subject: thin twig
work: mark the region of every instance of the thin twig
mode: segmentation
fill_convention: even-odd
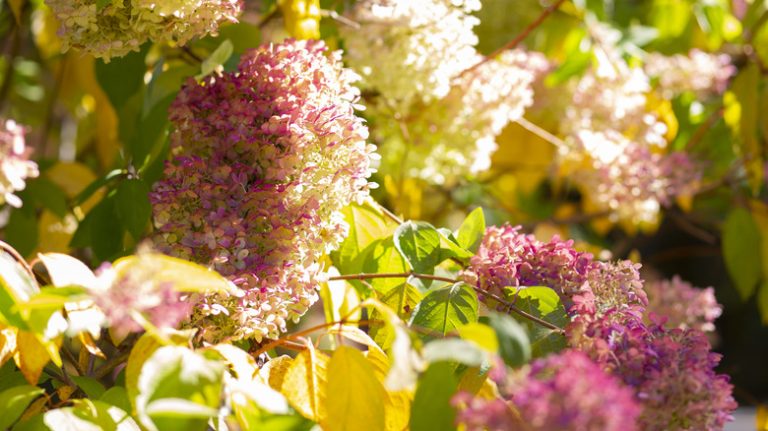
[[[352,274],[330,277],[329,281],[340,280],[357,280],[379,278],[404,278],[413,277],[423,279],[454,283],[463,282],[461,280],[445,277],[410,272],[408,273],[372,273]],[[493,293],[474,285],[468,284],[479,294],[493,299],[501,304],[507,309],[515,313],[540,325],[557,332],[562,333],[563,329],[546,321],[521,310],[512,303]]]
[[[523,117],[522,117],[515,121],[524,128],[539,137],[552,144],[558,148],[563,148],[566,146],[565,142],[561,139],[542,128],[532,123]]]
[[[459,76],[462,76],[475,70],[483,64],[491,60],[506,50],[514,49],[518,45],[535,29],[539,26],[555,11],[566,1],[564,0],[557,0],[557,1],[542,11],[541,15],[527,26],[524,30],[508,43],[497,49],[490,54],[486,56],[480,61],[462,72]]]
[[[282,345],[287,341],[307,335],[313,332],[331,327],[337,325],[343,325],[348,323],[352,323],[360,325],[364,325],[372,322],[368,320],[350,321],[347,316],[344,318],[333,322],[326,322],[322,324],[316,325],[294,333],[285,335],[283,338],[272,341],[258,348],[257,350],[249,352],[255,358],[256,358],[274,348]]]

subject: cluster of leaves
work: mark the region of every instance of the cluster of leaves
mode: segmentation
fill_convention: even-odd
[[[323,429],[455,429],[455,412],[450,399],[460,390],[488,400],[499,396],[488,372],[498,356],[512,369],[566,348],[563,330],[570,320],[556,292],[545,285],[506,290],[506,297],[493,297],[493,310],[482,304],[488,293],[462,281],[459,274],[477,250],[487,225],[513,220],[545,237],[554,233],[578,239],[580,247],[593,251],[609,249],[618,257],[634,249],[637,231],[616,225],[606,213],[592,213],[579,192],[560,176],[548,174],[557,149],[545,141],[549,135],[512,123],[499,135],[491,169],[478,177],[443,186],[383,172],[373,179],[383,185],[370,200],[343,210],[350,234],[326,262],[332,269],[320,290],[323,323],[312,322],[319,310],[278,341],[203,344],[193,329],[161,329],[138,317],[145,333],[122,336],[105,325],[95,301],[94,275],[69,254],[95,267],[104,262],[136,262],[135,248],[152,231],[152,210],[148,196],[170,154],[168,108],[185,81],[235,69],[240,55],[272,37],[323,38],[331,45],[341,44],[337,26],[346,25],[343,2],[308,0],[246,2],[242,19],[183,47],[146,43],[142,49],[107,63],[76,51],[62,52],[55,18],[41,0],[6,0],[0,13],[0,28],[8,55],[0,56],[0,113],[30,126],[29,140],[41,171],[19,194],[25,205],[8,211],[1,237],[9,244],[0,257],[0,429],[190,429],[310,429],[318,423]],[[558,11],[538,22],[542,8],[538,1],[525,1],[511,18],[505,0],[483,2],[478,49],[490,52],[537,24],[527,44],[558,64],[544,79],[548,92],[566,87],[594,63],[596,47],[589,32],[590,20],[610,21],[622,32],[621,49],[628,57],[645,50],[676,53],[695,47],[730,53],[738,70],[722,97],[700,102],[692,93],[659,102],[654,111],[672,131],[669,146],[708,161],[697,196],[680,199],[667,215],[704,244],[719,246],[737,292],[745,302],[755,297],[764,322],[768,322],[768,211],[764,171],[768,125],[761,113],[768,111],[768,24],[768,4],[762,1],[636,2],[560,1]],[[205,294],[229,287],[226,279],[196,264],[155,256],[161,268],[153,282],[171,282],[183,294]],[[525,117],[541,127],[557,132],[558,110],[538,109]],[[410,218],[430,221],[401,221],[377,201]],[[650,236],[658,225],[644,229]]]

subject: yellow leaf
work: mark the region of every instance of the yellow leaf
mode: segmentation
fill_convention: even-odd
[[[93,338],[90,333],[86,332],[82,332],[78,334],[78,338],[81,342],[84,349],[89,353],[95,356],[97,356],[103,359],[106,359],[105,355],[98,346]]]
[[[760,255],[762,259],[762,272],[764,278],[768,279],[768,205],[758,200],[751,200],[750,205],[751,213],[760,233],[760,237],[761,251]]]
[[[52,57],[61,55],[62,48],[62,44],[61,40],[58,36],[58,29],[60,25],[50,9],[43,2],[32,15],[32,24],[31,28],[34,35],[34,40],[42,58],[47,59],[51,59]]]
[[[14,356],[17,350],[17,332],[16,328],[10,327],[0,327],[0,350],[0,368],[9,359]]]
[[[127,394],[133,408],[136,408],[134,400],[138,394],[138,381],[142,366],[146,361],[162,344],[153,336],[149,334],[143,334],[133,347],[128,358],[125,370],[125,385]]]
[[[498,397],[499,393],[496,384],[488,378],[488,372],[481,372],[480,368],[476,367],[470,367],[462,375],[459,385],[459,390],[474,394],[478,397],[485,399],[494,399]]]
[[[49,351],[40,341],[36,335],[27,331],[19,331],[17,334],[17,351],[14,358],[25,379],[32,385],[36,385],[44,367],[50,360]]]
[[[768,405],[762,404],[757,406],[756,419],[756,431],[768,431]]]
[[[76,218],[72,214],[67,214],[63,219],[46,209],[42,213],[38,222],[39,239],[37,247],[37,252],[49,252],[66,253],[70,251],[69,243],[78,225]]]
[[[471,323],[458,327],[457,329],[461,338],[465,340],[473,342],[483,349],[491,353],[497,353],[499,348],[498,341],[495,331],[491,327],[477,323]]]
[[[406,390],[388,391],[385,394],[384,406],[385,414],[385,427],[387,431],[401,431],[407,429],[410,418],[410,412],[413,395],[412,391]],[[366,356],[374,371],[374,375],[383,385],[390,366],[388,357],[381,349],[369,349]]]
[[[68,198],[73,198],[81,192],[96,179],[96,175],[86,165],[76,162],[59,162],[44,172],[47,177],[64,191]],[[103,187],[81,205],[82,211],[86,213],[102,199],[104,192]]]
[[[301,352],[293,361],[285,374],[280,390],[291,405],[303,416],[316,422],[323,422],[326,416],[325,401],[326,396],[327,374],[328,363],[330,359],[327,355],[316,351],[311,347]]]
[[[44,393],[41,397],[37,399],[29,405],[25,411],[19,419],[19,423],[24,422],[42,413],[47,404],[50,399],[49,395]]]
[[[21,19],[22,7],[24,3],[24,0],[6,0],[9,6],[16,21],[17,25],[21,25]]]
[[[157,253],[141,253],[121,258],[112,263],[118,278],[132,271],[146,271],[150,269],[154,272],[152,279],[154,283],[173,282],[175,290],[183,292],[200,293],[237,293],[237,288],[228,280],[216,272],[200,265],[191,262]]]
[[[358,306],[360,301],[358,294],[354,287],[346,281],[342,280],[335,280],[322,283],[320,287],[320,296],[322,300],[325,313],[326,320],[330,322],[339,321],[343,318],[347,318],[350,321],[355,321],[360,319],[361,312]],[[331,267],[328,272],[329,277],[340,275],[338,271],[335,267]]]
[[[268,383],[271,388],[277,391],[281,391],[286,373],[293,361],[293,359],[287,355],[283,355],[272,359],[268,362],[259,370],[259,374],[266,383]]]
[[[510,123],[496,139],[499,147],[492,157],[492,169],[511,173],[513,177],[506,179],[513,182],[516,190],[525,194],[531,193],[548,175],[555,152],[555,146],[516,123]],[[506,196],[504,200],[516,206],[511,200],[516,200],[517,194],[515,193]]]
[[[320,17],[320,0],[279,0],[278,3],[283,15],[285,23],[285,28],[292,37],[299,39],[320,39],[320,29],[319,25]]]
[[[342,346],[334,352],[328,367],[327,393],[332,395],[325,400],[327,415],[322,425],[325,429],[343,431],[364,429],[372,431],[385,430],[384,395],[384,388],[381,382],[375,377],[373,368],[360,351],[349,346]]]
[[[73,394],[76,389],[75,387],[69,386],[61,386],[56,392],[58,396],[61,401],[65,401],[69,400],[69,397]]]

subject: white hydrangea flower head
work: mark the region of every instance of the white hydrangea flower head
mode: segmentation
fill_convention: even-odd
[[[132,51],[138,51],[140,46],[148,40],[156,42],[173,42],[183,45],[193,38],[210,34],[215,34],[220,24],[226,21],[234,22],[242,7],[241,0],[112,0],[100,7],[97,0],[45,0],[61,24],[59,34],[63,38],[64,48],[75,47],[107,61],[114,57],[123,56]]]
[[[347,17],[358,24],[359,28],[343,27],[341,32],[346,44],[346,62],[363,77],[362,87],[379,93],[391,103],[401,108],[418,99],[424,102],[443,97],[448,94],[453,78],[472,65],[476,57],[475,46],[479,40],[472,30],[480,21],[470,13],[481,9],[479,0],[364,0],[357,2]]]
[[[491,156],[497,147],[495,139],[507,124],[522,117],[524,110],[533,103],[533,92],[531,86],[539,71],[546,68],[546,61],[541,54],[515,50],[502,53],[497,59],[486,61],[474,70],[461,76],[446,96],[427,104],[420,104],[403,120],[391,119],[393,115],[378,116],[386,124],[379,124],[376,137],[386,142],[382,170],[391,171],[404,169],[408,176],[420,178],[435,184],[449,184],[462,177],[472,176],[490,168]],[[480,54],[472,59],[472,64],[482,61]]]
[[[697,49],[692,49],[688,55],[680,55],[666,56],[659,53],[652,53],[647,56],[644,67],[646,72],[650,77],[658,79],[658,85],[663,95],[668,99],[684,92],[692,92],[699,97],[704,98],[721,93],[725,90],[729,78],[734,74],[736,70],[727,54],[710,54]]]
[[[23,201],[13,193],[22,190],[26,187],[26,179],[37,177],[39,173],[36,163],[28,159],[30,151],[25,146],[25,129],[13,120],[0,120],[0,204],[7,203],[14,207],[21,207]]]

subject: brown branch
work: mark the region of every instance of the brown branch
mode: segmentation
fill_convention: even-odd
[[[531,23],[517,36],[509,42],[486,56],[480,61],[469,68],[464,70],[459,76],[462,76],[475,70],[483,64],[491,60],[503,52],[514,48],[518,45],[535,29],[539,26],[555,11],[566,1],[564,0],[557,0],[557,1],[545,9],[538,18]]]
[[[408,273],[373,273],[353,274],[330,277],[328,281],[341,280],[358,280],[378,278],[404,278],[413,277],[423,279],[454,283],[463,282],[461,280],[445,277],[410,272]],[[551,323],[530,314],[518,308],[514,304],[495,294],[473,285],[469,284],[478,294],[491,298],[503,305],[507,309],[540,325],[557,332],[562,333],[563,329]]]

